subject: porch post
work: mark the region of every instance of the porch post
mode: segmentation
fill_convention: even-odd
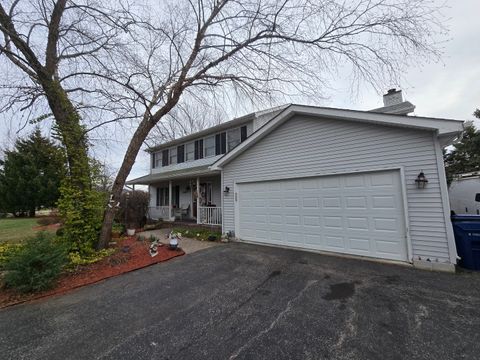
[[[172,182],[170,179],[169,184],[169,220],[173,219],[172,218]]]
[[[197,209],[197,224],[200,224],[200,179],[198,176],[196,180],[197,198],[197,205],[196,203]]]

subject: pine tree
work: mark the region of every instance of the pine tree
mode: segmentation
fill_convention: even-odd
[[[480,171],[480,131],[477,130],[473,124],[473,122],[466,123],[466,125],[460,140],[454,144],[453,150],[445,152],[444,157],[447,180],[449,185],[455,175],[476,171]],[[476,109],[474,116],[480,119],[480,109]]]
[[[5,152],[5,157],[0,169],[0,210],[19,216],[35,216],[35,211],[41,207],[54,207],[59,197],[60,182],[66,176],[66,161],[63,149],[47,138],[42,136],[41,131],[37,128],[32,134],[25,139],[17,140],[13,150]]]

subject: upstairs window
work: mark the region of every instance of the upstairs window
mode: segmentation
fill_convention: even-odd
[[[169,160],[170,165],[176,164],[177,162],[177,148],[173,148],[169,150],[170,152],[170,162]]]
[[[162,167],[164,166],[168,166],[169,164],[169,151],[170,150],[166,149],[162,151]]]
[[[162,166],[162,152],[157,152],[153,154],[154,156],[155,162],[153,167],[156,168],[158,168]]]
[[[186,144],[185,149],[186,147],[185,156],[185,160],[187,161],[191,161],[195,159],[195,143],[194,142]]]
[[[215,135],[215,155],[225,154],[226,152],[226,133],[224,132]]]
[[[177,147],[177,163],[183,163],[185,160],[185,146],[183,145],[181,145]]]
[[[156,167],[156,155],[158,154],[154,153],[151,153],[151,167],[154,168]]]
[[[228,131],[228,151],[230,151],[238,145],[241,141],[241,135],[240,128],[236,128]]]
[[[210,157],[215,155],[215,136],[212,136],[205,138],[205,157]]]
[[[203,158],[203,139],[201,139],[195,141],[195,160]]]

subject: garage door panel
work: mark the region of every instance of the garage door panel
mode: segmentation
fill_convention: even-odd
[[[369,219],[366,217],[347,217],[347,222],[348,230],[354,231],[359,230],[368,230],[369,228]]]
[[[370,176],[371,185],[374,187],[383,186],[393,186],[395,181],[394,176],[397,175],[392,172],[384,172],[382,173],[376,173],[378,174],[372,173]]]
[[[324,224],[324,228],[329,229],[342,230],[343,228],[343,220],[341,216],[325,216],[324,218],[323,216]]]
[[[345,205],[347,209],[364,210],[366,210],[368,205],[367,206],[368,203],[367,196],[348,196],[344,199],[346,200],[346,204]]]
[[[345,247],[344,240],[343,236],[339,236],[326,234],[325,237],[325,243],[327,250],[328,248],[332,249],[333,248],[335,250],[340,249],[344,249]]]
[[[399,260],[406,260],[406,248],[405,225],[400,177],[399,171],[382,171],[380,172],[331,176],[303,179],[271,181],[254,183],[237,184],[236,190],[238,194],[237,214],[238,234],[241,239],[266,243],[281,244],[307,248]]]
[[[321,229],[319,228],[321,224],[320,217],[318,216],[303,215],[303,225],[306,226],[315,226],[316,231],[318,231]]]

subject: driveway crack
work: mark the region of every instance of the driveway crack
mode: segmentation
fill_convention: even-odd
[[[297,301],[311,286],[318,282],[318,280],[309,280],[306,285],[295,297],[288,301],[286,306],[275,318],[270,324],[269,326],[262,330],[252,337],[243,345],[234,352],[229,358],[231,360],[236,358],[253,343],[258,339],[272,330],[283,317],[285,317],[288,312],[290,312],[293,303]]]

